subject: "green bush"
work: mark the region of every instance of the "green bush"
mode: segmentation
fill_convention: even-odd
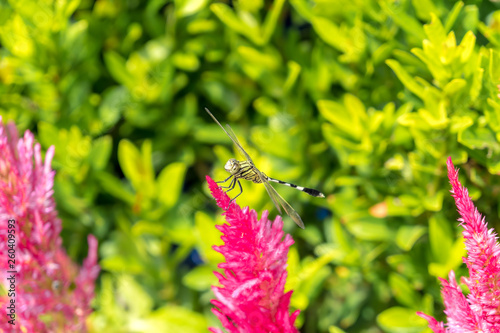
[[[409,1],[310,1],[298,0],[214,2],[192,1],[63,0],[59,1],[10,0],[0,4],[0,114],[4,120],[13,120],[21,130],[31,129],[45,148],[55,144],[55,196],[64,227],[62,239],[71,256],[81,259],[86,253],[86,235],[91,232],[99,238],[102,273],[97,291],[96,310],[89,324],[91,331],[176,332],[205,332],[207,327],[220,325],[210,311],[211,285],[217,283],[213,271],[222,259],[211,247],[222,242],[213,224],[221,222],[204,182],[206,173],[218,180],[227,178],[222,165],[236,153],[225,135],[202,109],[207,106],[223,123],[229,122],[260,168],[273,177],[322,190],[328,199],[314,199],[288,188],[278,188],[304,219],[306,230],[300,230],[285,216],[285,226],[297,242],[290,250],[287,288],[293,289],[292,308],[302,310],[297,323],[302,332],[424,332],[428,323],[414,314],[417,310],[443,318],[437,278],[446,276],[451,269],[463,273],[464,248],[446,174],[446,159],[449,155],[469,178],[464,182],[482,213],[491,218],[498,215],[500,103],[498,95],[500,80],[500,13],[495,2]],[[263,187],[246,183],[238,204],[277,214]]]

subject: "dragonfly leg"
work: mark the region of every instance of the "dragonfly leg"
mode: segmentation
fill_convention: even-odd
[[[235,179],[239,186],[240,190],[239,194],[238,194],[230,200],[231,202],[235,200],[240,194],[241,196],[242,191],[242,187],[240,181],[235,178]],[[233,187],[234,188],[236,184],[234,184]]]
[[[219,187],[226,189],[226,188],[228,189],[224,191],[226,192],[228,192],[233,189],[234,189],[234,188],[236,184],[236,178],[232,178],[234,179],[232,180],[229,186],[221,186]]]
[[[227,182],[230,178],[234,176],[235,175],[230,175],[229,177],[224,180],[215,182],[218,183],[216,184],[223,183]]]

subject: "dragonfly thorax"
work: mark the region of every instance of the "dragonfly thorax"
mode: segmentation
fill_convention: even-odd
[[[229,159],[224,168],[228,172],[237,179],[243,179],[251,181],[255,183],[262,183],[262,177],[267,181],[268,177],[260,171],[256,169],[252,162],[248,161],[238,161],[235,159]]]

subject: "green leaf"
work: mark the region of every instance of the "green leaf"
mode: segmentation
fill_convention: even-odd
[[[330,20],[319,16],[317,16],[312,19],[312,23],[315,30],[318,34],[321,39],[331,46],[335,48],[340,51],[344,51],[347,39],[347,38],[343,32],[341,32],[337,25]]]
[[[187,167],[184,162],[174,162],[165,167],[160,173],[157,180],[158,200],[163,203],[166,208],[169,209],[175,205],[179,199],[181,193]]]
[[[388,212],[388,216],[414,216],[421,213],[421,209],[417,208],[420,203],[414,196],[410,195],[402,195],[398,197],[388,197],[386,200]]]
[[[166,228],[165,224],[160,224],[156,222],[152,222],[147,220],[139,220],[138,222],[133,225],[131,232],[133,236],[153,235],[160,236],[158,237],[164,236],[166,232]]]
[[[107,68],[114,79],[118,82],[130,89],[135,86],[135,78],[131,75],[126,67],[125,59],[124,59],[117,53],[113,51],[109,51],[104,54],[104,59]]]
[[[464,90],[464,89],[467,85],[467,84],[466,80],[462,79],[454,79],[447,83],[446,85],[443,89],[443,93],[448,96],[453,96],[461,94]]]
[[[172,61],[174,65],[178,68],[182,70],[193,72],[197,70],[199,70],[198,69],[200,65],[199,59],[194,54],[190,53],[180,52],[176,52],[172,57]]]
[[[402,250],[407,251],[411,250],[416,241],[427,232],[426,228],[422,226],[416,226],[403,226],[399,228],[396,237],[396,243]]]
[[[377,317],[377,322],[384,331],[390,333],[420,333],[428,324],[426,320],[416,315],[416,311],[414,309],[410,309],[401,307],[392,307],[380,313]]]
[[[423,40],[425,37],[424,31],[421,25],[416,18],[405,13],[403,6],[398,6],[402,2],[396,2],[386,0],[378,2],[383,10],[389,17],[409,35],[414,37],[419,40]]]
[[[474,121],[471,117],[467,116],[453,116],[450,120],[450,132],[452,133],[456,133],[460,132],[473,125]]]
[[[291,4],[298,13],[300,15],[305,19],[310,22],[313,19],[314,15],[309,2],[305,0],[290,0]]]
[[[448,114],[446,106],[446,101],[442,100],[437,104],[429,105],[429,108],[422,108],[417,111],[423,120],[433,129],[442,129],[446,128],[449,122],[447,115]]]
[[[401,116],[397,119],[399,124],[403,125],[401,126],[411,127],[415,129],[428,130],[430,129],[428,122],[424,120],[420,114],[416,113],[406,113]]]
[[[466,254],[466,249],[464,245],[464,239],[460,236],[454,243],[449,251],[449,254],[447,258],[442,258],[440,262],[434,262],[429,264],[428,267],[429,274],[434,276],[443,278],[448,276],[451,270],[456,271],[463,263],[462,259]]]
[[[126,88],[121,86],[119,87],[113,87],[105,91],[102,96],[102,101],[99,106],[98,113],[99,111],[99,118],[102,122],[104,128],[107,129],[115,125],[120,118],[127,107],[131,105],[131,100],[130,95]]]
[[[394,273],[389,273],[389,284],[391,288],[393,294],[397,301],[402,304],[410,308],[419,309],[419,297],[414,288],[402,275]]]
[[[206,7],[209,1],[207,0],[176,0],[175,5],[176,13],[179,18],[189,16],[201,11],[204,7]]]
[[[482,54],[479,54],[477,63],[476,67],[473,71],[473,77],[472,82],[470,88],[470,100],[474,102],[477,100],[483,87],[483,80],[485,69],[481,67]]]
[[[350,94],[345,94],[344,97],[344,103],[350,117],[357,119],[362,123],[366,122],[368,118],[366,111],[366,109],[364,105],[360,99],[354,95]]]
[[[138,257],[132,256],[125,256],[122,254],[117,254],[115,255],[111,255],[106,257],[102,259],[99,263],[102,269],[112,272],[119,273],[124,273],[139,274],[144,271],[143,262],[140,262]]]
[[[386,63],[395,73],[396,75],[406,88],[419,97],[423,99],[424,97],[424,88],[416,82],[414,78],[403,68],[400,63],[394,60],[388,59]]]
[[[119,179],[112,175],[104,172],[97,172],[96,176],[104,190],[115,197],[120,199],[126,202],[130,205],[133,205],[135,200],[134,194],[128,189],[125,186]]]
[[[139,150],[129,141],[124,139],[119,142],[118,149],[118,159],[122,170],[126,178],[129,179],[135,188],[138,189],[141,183],[141,168],[142,170],[141,156]]]
[[[206,262],[213,263],[214,265],[225,261],[224,257],[218,252],[213,249],[213,245],[221,245],[224,243],[221,239],[221,232],[215,228],[214,220],[206,214],[202,212],[196,212],[195,217],[195,225],[196,247],[199,252],[202,259]]]
[[[321,270],[325,268],[329,271],[329,269],[325,266],[334,260],[339,258],[340,252],[334,249],[330,251],[323,254],[317,258],[306,263],[301,268],[294,276],[290,276],[286,283],[286,290],[291,289],[296,289],[300,284],[300,286],[307,281],[316,280],[303,286],[306,288],[316,287],[318,282],[321,281],[328,276],[328,274],[324,275],[325,271],[321,272]]]
[[[273,2],[271,10],[267,11],[266,18],[263,25],[262,38],[262,44],[267,44],[269,40],[275,31],[277,23],[280,17],[285,0],[277,0]]]
[[[429,193],[423,197],[423,205],[426,209],[430,211],[434,211],[438,212],[442,210],[442,206],[444,194],[449,192],[443,190],[433,193]]]
[[[489,72],[489,76],[491,79],[493,84],[499,84],[500,82],[500,52],[499,52],[494,49],[489,49],[490,54],[489,61],[489,66],[488,68]]]
[[[431,13],[433,13],[437,15],[440,13],[438,9],[431,0],[412,0],[411,2],[416,11],[417,15],[421,20],[428,21],[431,19]]]
[[[290,91],[296,82],[302,69],[300,65],[294,61],[288,61],[287,66],[288,70],[288,74],[284,84],[283,83],[283,88],[284,92],[286,92]]]
[[[53,125],[49,123],[42,121],[38,123],[38,131],[39,139],[43,146],[45,147],[49,147],[52,145],[58,146],[59,138],[59,132],[57,128]]]
[[[424,25],[424,30],[426,34],[427,37],[433,45],[440,45],[444,43],[447,37],[446,31],[445,30],[438,17],[433,13],[431,13],[431,23],[429,24]]]
[[[82,20],[76,22],[69,27],[61,41],[61,47],[69,51],[68,57],[69,56],[74,59],[82,59],[86,54],[80,51],[86,46],[89,25],[88,21]]]
[[[198,266],[194,268],[182,277],[182,281],[184,285],[190,288],[201,292],[205,291],[209,289],[211,285],[215,285],[219,282],[214,274],[214,270],[211,267],[204,265]]]
[[[264,44],[263,39],[259,36],[258,27],[252,27],[248,25],[235,15],[234,11],[228,6],[222,3],[210,4],[210,8],[215,15],[225,24],[231,29],[247,37],[257,44],[260,45]]]
[[[140,283],[135,280],[132,276],[123,274],[125,275],[117,275],[117,292],[126,303],[130,315],[141,316],[149,314],[153,307],[154,302],[150,295],[144,290],[144,286]]]
[[[353,221],[347,223],[346,226],[349,231],[357,238],[362,240],[375,241],[385,241],[389,240],[394,239],[395,235],[393,230],[389,229],[384,220],[370,217],[366,217],[366,218]]]
[[[349,136],[356,140],[360,141],[363,135],[364,131],[361,123],[361,119],[366,117],[364,105],[354,98],[349,98],[349,108],[347,108],[343,105],[333,101],[323,100],[318,101],[317,104],[319,110],[322,115],[339,129],[347,136]],[[361,110],[356,110],[356,106],[360,106]]]
[[[444,29],[447,31],[450,31],[455,23],[460,13],[460,12],[464,6],[464,2],[462,1],[456,1],[452,9],[448,14],[446,18],[445,25]]]
[[[264,5],[263,0],[239,0],[238,4],[239,4],[241,10],[246,11],[253,13],[256,13],[260,11]]]
[[[471,149],[481,149],[488,148],[499,152],[500,147],[493,132],[490,129],[486,128],[469,127],[463,131],[459,132],[457,139],[459,143],[460,143]]]
[[[496,155],[492,157],[487,160],[487,164],[488,172],[493,175],[498,174],[500,173],[500,157],[497,153]],[[498,138],[500,138],[500,135],[497,135]]]
[[[336,245],[345,253],[349,253],[348,258],[354,261],[349,263],[344,261],[344,263],[349,264],[353,264],[359,260],[359,250],[356,249],[353,243],[353,241],[344,228],[338,218],[332,218],[331,232],[332,230],[331,238],[332,242]]]
[[[136,191],[143,195],[150,197],[154,194],[154,171],[152,165],[152,161],[151,142],[147,140],[143,142],[142,151],[141,153],[130,141],[124,139],[120,141],[118,148],[118,160],[123,172],[127,179],[129,179]]]
[[[207,33],[212,32],[217,29],[217,24],[215,20],[202,19],[198,19],[192,21],[188,23],[186,30],[191,34],[195,35],[196,34]],[[207,52],[206,57],[210,57],[210,53],[215,54],[219,53],[219,51],[211,51],[211,52]]]
[[[435,49],[435,47],[429,43],[423,45],[428,47],[424,50],[418,48],[414,48],[410,51],[414,54],[423,62],[427,65],[429,71],[432,73],[433,77],[441,83],[447,82],[451,77],[451,73],[448,68],[444,66],[441,58],[445,56],[439,51]]]
[[[336,326],[330,326],[328,329],[328,333],[345,333],[345,331]]]
[[[279,68],[281,64],[280,59],[277,55],[269,52],[262,52],[255,48],[246,46],[241,46],[237,48],[238,54],[247,62],[251,63],[260,67],[266,70],[275,70]]]
[[[172,333],[176,332],[191,333],[198,333],[206,331],[208,326],[208,322],[204,315],[190,310],[185,307],[170,305],[168,305],[159,309],[151,316],[147,319],[150,323],[149,327],[145,328],[144,333],[149,332],[165,332]]]
[[[464,240],[463,236],[461,236],[457,238],[457,239],[454,243],[452,249],[451,247],[450,256],[448,262],[450,265],[450,269],[448,270],[446,275],[448,275],[449,271],[451,270],[455,270],[463,264],[463,258],[467,255],[467,251],[465,246],[464,244]]]
[[[480,26],[480,19],[479,10],[477,6],[473,5],[466,5],[464,11],[464,15],[461,21],[464,31],[477,31]]]
[[[145,140],[142,145],[141,150],[142,165],[141,166],[141,173],[145,182],[146,190],[145,188],[146,194],[154,190],[154,179],[155,175],[154,170],[152,163],[152,140]]]
[[[268,117],[271,117],[279,113],[279,108],[274,101],[270,98],[266,96],[263,96],[256,99],[253,104],[254,108],[260,113]]]
[[[112,139],[110,135],[107,135],[94,140],[92,148],[90,155],[90,160],[92,165],[96,170],[100,170],[104,169],[107,165],[111,154],[112,146]]]
[[[460,60],[462,63],[466,63],[471,57],[474,51],[475,44],[476,38],[474,34],[470,31],[468,31],[463,38],[459,46],[462,52],[460,54]]]
[[[453,234],[448,221],[438,214],[436,214],[431,216],[429,220],[429,236],[431,249],[433,256],[434,261],[442,263],[446,263],[449,257],[453,242]]]
[[[373,63],[377,65],[381,63],[391,56],[391,55],[394,50],[395,45],[392,43],[387,43],[380,45],[373,53],[372,57]]]
[[[0,5],[0,25],[5,26],[8,19],[12,17],[13,15],[14,10],[13,9],[7,2],[1,2]]]

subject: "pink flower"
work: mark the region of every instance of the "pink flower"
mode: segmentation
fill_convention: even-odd
[[[212,304],[218,308],[212,310],[220,320],[224,328],[229,332],[299,332],[293,325],[299,313],[299,309],[289,315],[289,304],[292,292],[283,293],[287,276],[286,265],[288,249],[294,242],[290,235],[286,235],[283,240],[283,223],[281,217],[277,217],[273,223],[268,218],[268,211],[264,212],[258,221],[256,211],[246,208],[242,209],[225,194],[211,178],[207,176],[208,185],[219,207],[223,209],[227,224],[215,226],[223,233],[222,238],[224,245],[220,246],[214,246],[214,249],[224,255],[226,262],[219,264],[219,268],[224,270],[224,275],[214,271],[222,287],[212,287],[217,300],[212,300]],[[220,329],[210,328],[211,332],[223,333]]]
[[[442,292],[448,321],[446,331],[443,327],[443,323],[439,323],[433,318],[420,312],[416,313],[428,320],[430,328],[435,332],[500,332],[500,265],[499,258],[500,248],[497,242],[497,236],[493,229],[488,230],[486,221],[477,210],[468,194],[468,190],[462,186],[458,179],[458,169],[455,169],[450,157],[447,162],[449,179],[452,186],[452,194],[461,217],[458,221],[464,228],[463,234],[468,255],[464,260],[469,272],[469,278],[462,277],[462,282],[469,288],[470,292],[466,298],[456,283],[454,272],[449,273],[449,282],[444,279],[440,279],[442,283]]]
[[[92,236],[88,236],[89,254],[80,270],[70,259],[63,248],[60,236],[61,222],[58,218],[52,193],[54,173],[50,165],[54,154],[54,147],[49,148],[42,163],[41,150],[39,143],[34,144],[34,135],[27,130],[19,140],[15,124],[4,126],[0,118],[0,253],[1,280],[9,290],[11,284],[5,279],[12,274],[6,271],[16,271],[13,282],[15,297],[4,296],[0,297],[0,306],[3,314],[0,323],[0,332],[85,332],[85,320],[92,311],[90,303],[94,296],[94,284],[100,269],[97,263],[97,240]],[[5,316],[6,306],[14,299],[16,308],[15,326],[8,323]],[[14,220],[15,243],[8,243],[8,220]],[[8,250],[15,255],[15,264],[10,267],[7,256]]]

